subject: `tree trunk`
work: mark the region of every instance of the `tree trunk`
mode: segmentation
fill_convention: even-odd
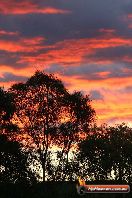
[[[120,163],[119,166],[119,170],[118,168],[119,174],[119,180],[121,183],[123,178],[121,177],[123,177],[123,173],[122,168]]]
[[[43,174],[41,175],[43,175],[42,178],[43,182],[45,182],[45,170],[46,172],[45,168],[45,164],[46,160],[45,157],[45,153],[44,156],[41,150],[40,152],[40,162],[41,160]]]
[[[47,106],[46,117],[46,121],[44,129],[44,138],[45,146],[42,147],[47,147],[45,149],[45,153],[44,154],[42,163],[43,173],[43,182],[45,182],[46,178],[46,167],[47,153],[49,145],[48,146],[49,142],[48,144],[49,134],[48,135],[49,131],[49,98],[48,100],[49,94],[49,88],[47,88]]]
[[[44,159],[42,163],[43,173],[43,182],[45,182],[45,163]]]

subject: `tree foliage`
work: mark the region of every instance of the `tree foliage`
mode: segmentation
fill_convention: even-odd
[[[50,172],[49,179],[52,171],[52,179],[56,179],[57,174],[59,170],[59,167],[55,167],[51,162],[50,165],[48,160],[53,153],[51,153],[52,147],[56,145],[62,148],[60,160],[61,161],[64,155],[68,155],[69,151],[74,143],[78,141],[77,139],[79,136],[79,131],[88,132],[90,124],[94,119],[95,112],[92,108],[88,96],[83,96],[80,92],[76,92],[72,94],[68,92],[61,81],[52,75],[48,75],[42,72],[37,72],[25,83],[21,83],[13,85],[10,90],[15,96],[16,110],[16,114],[23,127],[23,131],[27,133],[32,139],[36,147],[37,152],[43,169],[43,178],[45,181],[46,173]]]
[[[121,183],[124,179],[130,183],[131,183],[132,179],[132,152],[131,154],[132,146],[132,129],[123,124],[119,125],[115,126],[117,127],[106,127],[105,129],[105,133],[101,131],[97,131],[97,129],[95,134],[93,134],[85,140],[81,142],[80,147],[79,159],[83,165],[83,170],[84,170],[83,174],[92,178],[92,177],[97,180],[108,179],[113,179],[117,180]]]
[[[29,78],[27,82],[14,84],[8,91],[6,91],[0,87],[0,159],[1,157],[0,170],[1,182],[24,183],[31,183],[36,182],[36,179],[40,179],[40,171],[43,170],[43,180],[55,181],[74,180],[79,176],[81,176],[91,180],[108,180],[113,179],[120,182],[125,181],[132,183],[132,156],[131,152],[132,148],[132,129],[124,124],[109,127],[106,125],[98,128],[95,124],[95,111],[91,106],[91,102],[88,96],[76,91],[77,92],[70,93],[59,79],[53,75],[49,75],[39,71],[37,71],[34,75]]]
[[[18,142],[14,141],[13,136],[14,138],[14,132],[19,132],[19,127],[15,124],[13,123],[12,119],[16,109],[15,106],[14,96],[13,94],[8,92],[1,88],[0,89],[0,182],[5,183],[13,183],[17,182],[20,183],[24,182],[31,183],[36,180],[35,175],[30,171],[29,166],[28,153],[25,153],[22,149],[22,148]]]
[[[17,125],[13,124],[12,122],[12,118],[15,111],[15,107],[14,98],[13,94],[6,91],[2,88],[0,88],[0,132],[3,133],[12,132],[16,132],[18,129]]]
[[[0,135],[0,175],[0,182],[5,183],[17,183],[34,184],[32,183],[36,182],[36,178],[29,167],[30,163],[29,164],[30,160],[28,160],[28,154],[23,151],[19,143],[15,141],[10,141],[8,140],[6,135]]]

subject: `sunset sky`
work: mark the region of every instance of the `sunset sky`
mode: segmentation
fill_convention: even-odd
[[[96,110],[99,124],[106,122],[110,124],[126,122],[132,126],[132,0],[0,0],[0,86],[7,88],[14,82],[23,82],[37,70],[43,70],[48,73],[54,73],[62,80],[70,91],[79,90],[85,94],[89,94],[91,99],[93,100],[92,105]]]

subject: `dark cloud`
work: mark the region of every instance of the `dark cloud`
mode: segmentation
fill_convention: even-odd
[[[126,46],[121,46],[117,47],[114,47],[113,49],[113,47],[105,49],[97,49],[94,55],[93,56],[93,57],[98,58],[104,60],[102,59],[106,60],[104,59],[117,61],[119,62],[122,61],[122,58],[127,55],[128,56],[130,56],[131,58],[132,54],[132,47]]]
[[[94,64],[93,65],[91,64],[86,64],[88,65],[83,65],[75,67],[63,67],[60,65],[52,65],[47,69],[46,70],[47,72],[52,73],[60,73],[61,75],[70,76],[68,77],[73,76],[77,76],[86,78],[91,79],[89,78],[93,79],[97,79],[97,77],[98,73],[103,72],[108,70],[103,66],[98,65]]]
[[[72,12],[70,14],[58,15],[50,15],[31,13],[33,14],[19,15],[1,15],[0,18],[0,29],[5,29],[3,30],[10,31],[19,32],[18,37],[25,37],[32,38],[36,36],[44,36],[46,39],[43,44],[44,46],[47,44],[51,44],[68,39],[91,38],[96,38],[101,36],[104,36],[105,32],[98,31],[101,29],[114,29],[116,33],[112,33],[117,37],[123,35],[129,36],[130,31],[127,27],[127,23],[123,20],[123,16],[128,13],[128,8],[130,4],[130,1],[118,0],[108,0],[110,1],[102,0],[101,1],[95,0],[66,0],[51,0],[47,1],[43,0],[34,0],[30,1],[39,5],[39,6],[52,7],[60,9],[70,10]],[[86,78],[95,79],[102,79],[102,77],[97,74],[101,71],[109,71],[108,77],[117,76],[124,76],[123,72],[115,66],[112,65],[105,68],[103,66],[93,65],[87,64],[89,60],[89,56],[85,58],[86,66],[82,66],[77,68],[68,68],[64,72],[62,66],[53,66],[53,70],[55,70],[69,76],[79,74]],[[126,55],[131,57],[132,48],[128,47],[114,47],[116,48],[111,48],[96,50],[96,52],[92,57],[90,54],[90,58],[97,60],[113,60],[118,63],[123,62],[122,57]],[[10,54],[2,55],[0,59],[1,64],[9,64],[15,67],[24,67],[24,63],[27,66],[26,61],[22,64],[18,63],[22,56],[26,57],[28,56],[35,57],[39,54],[44,54],[50,50],[49,48],[46,49],[38,50],[35,52],[30,52],[14,53],[13,58]],[[8,40],[12,39],[17,41],[17,37],[13,36],[13,38],[4,36],[4,39]],[[114,67],[115,71],[115,76],[113,69],[110,67]],[[131,66],[126,64],[126,67]],[[72,66],[72,60],[71,63]],[[121,66],[122,69],[122,63]],[[57,68],[60,67],[60,69]]]
[[[3,75],[3,77],[0,77],[0,82],[4,82],[2,83],[7,82],[22,82],[27,80],[27,77],[23,76],[18,76],[11,73],[5,72]]]
[[[27,65],[23,63],[18,63],[20,59],[20,56],[18,52],[18,54],[4,51],[0,50],[0,65],[3,65],[18,69],[19,68],[23,68],[27,67]]]
[[[114,64],[104,65],[106,66],[99,64],[91,64],[83,65],[75,67],[63,67],[60,65],[51,65],[46,71],[50,73],[58,73],[62,75],[70,77],[75,76],[80,79],[95,80],[101,80],[111,78],[118,78],[131,77],[132,75],[132,71],[126,70],[125,71],[126,66],[124,64],[120,63],[118,64]]]
[[[120,90],[120,92],[125,93],[132,93],[132,86],[128,86]]]
[[[104,97],[103,96],[100,92],[101,91],[95,90],[91,90],[89,94],[91,99],[94,100],[103,100]]]
[[[58,42],[56,41],[72,38],[77,38],[94,37],[102,34],[98,31],[100,28],[113,28],[120,32],[124,31],[126,24],[122,22],[120,17],[123,12],[123,6],[127,4],[122,0],[108,0],[110,1],[102,0],[100,2],[97,0],[67,0],[69,1],[61,0],[55,0],[53,1],[38,1],[40,5],[47,6],[51,6],[56,7],[62,9],[71,10],[71,14],[61,15],[51,15],[35,14],[21,15],[16,16],[12,15],[6,16],[1,15],[0,20],[0,26],[4,29],[8,30],[12,30],[21,32],[25,36],[33,36],[44,35],[47,39],[48,42]]]

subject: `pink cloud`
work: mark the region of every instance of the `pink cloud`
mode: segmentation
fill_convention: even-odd
[[[70,13],[70,11],[52,7],[41,7],[37,4],[30,1],[25,1],[27,0],[22,1],[18,1],[18,2],[14,0],[10,0],[6,1],[5,0],[1,0],[0,3],[0,13],[7,15],[9,14],[18,15],[29,14],[33,13],[50,14],[66,14]]]
[[[19,32],[13,32],[0,29],[0,36],[6,35],[7,36],[18,36],[19,34]]]

